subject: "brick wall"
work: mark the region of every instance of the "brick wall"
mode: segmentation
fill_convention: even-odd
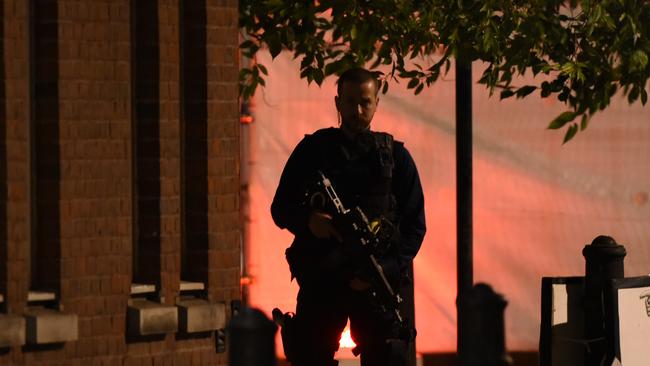
[[[7,249],[7,203],[8,199],[7,182],[7,163],[6,132],[6,128],[0,128],[0,293],[6,294],[7,270],[6,265]],[[6,126],[6,95],[5,86],[3,82],[0,86],[0,126]],[[0,75],[4,81],[5,78],[5,61],[3,56],[0,60]],[[4,49],[4,21],[0,27],[0,48]],[[4,14],[4,8],[0,8],[0,19]],[[4,304],[0,304],[0,309],[5,312]]]
[[[3,184],[6,194],[2,196],[5,216],[0,224],[0,231],[4,231],[4,237],[0,236],[6,257],[6,278],[1,288],[6,288],[5,296],[8,300],[8,313],[19,313],[23,311],[27,295],[29,276],[29,225],[29,160],[30,150],[28,141],[29,101],[28,81],[29,67],[27,48],[27,8],[23,0],[6,0],[2,6],[2,46],[3,82],[1,87],[4,93],[2,117],[4,121],[1,134],[6,155],[2,155],[4,169]]]
[[[180,125],[180,94],[179,85],[180,75],[179,62],[180,58],[179,49],[180,30],[179,25],[179,0],[159,0],[160,70],[160,177],[161,256],[161,280],[162,288],[166,291],[162,294],[171,299],[176,295],[180,282],[180,192],[181,162],[180,149],[181,144]]]
[[[6,294],[7,271],[6,263],[7,251],[7,203],[8,199],[7,184],[7,163],[6,132],[6,128],[0,128],[0,294]],[[6,95],[4,82],[0,86],[0,126],[6,126]],[[4,49],[4,21],[0,27],[0,48]],[[0,58],[0,76],[5,80],[5,62],[4,58]],[[0,8],[0,19],[4,13],[4,8]],[[0,304],[0,310],[5,311],[4,304]]]
[[[239,287],[231,287],[231,283],[238,282],[239,274],[239,143],[238,104],[230,102],[237,99],[238,93],[237,81],[238,71],[237,5],[235,1],[206,0],[206,24],[207,117],[207,159],[208,201],[207,205],[208,243],[208,279],[210,294],[215,299],[224,298],[228,301],[239,297]]]
[[[2,4],[0,95],[4,96],[0,112],[2,127],[0,138],[0,172],[0,266],[0,291],[6,294],[9,313],[21,314],[25,309],[29,286],[55,289],[63,309],[79,316],[79,340],[55,347],[0,349],[0,365],[226,365],[226,356],[216,352],[214,336],[184,338],[171,334],[154,341],[127,342],[126,313],[134,267],[134,239],[138,241],[141,268],[158,286],[166,304],[175,304],[182,272],[206,284],[209,301],[229,303],[239,297],[239,135],[237,100],[237,1],[205,0],[186,2],[182,11],[178,0],[137,0],[155,22],[156,34],[142,37],[150,52],[137,61],[132,59],[134,6],[130,0],[34,0],[34,52],[28,53],[29,28],[27,20],[29,0],[5,0]],[[33,261],[30,257],[30,243],[34,243],[38,254]],[[180,259],[184,240],[188,261]],[[29,62],[35,66],[30,84]],[[190,55],[202,54],[201,58],[184,60]],[[192,17],[202,14],[204,18],[197,21]]]

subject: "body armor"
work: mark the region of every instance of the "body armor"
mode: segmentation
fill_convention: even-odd
[[[397,214],[395,197],[392,192],[392,180],[394,164],[393,153],[393,146],[395,142],[390,134],[369,131],[360,135],[354,140],[348,140],[338,128],[326,128],[305,137],[314,151],[314,161],[313,172],[305,172],[306,176],[305,186],[307,187],[316,182],[315,172],[320,170],[330,178],[344,202],[351,207],[358,206],[364,211],[386,245],[378,255],[379,259],[385,255],[396,255],[397,247],[399,218]],[[300,285],[316,280],[319,286],[331,281],[347,281],[353,275],[364,277],[354,268],[354,253],[346,253],[342,255],[333,251],[337,246],[333,239],[321,240],[309,235],[305,237],[297,236],[292,245],[286,252],[292,276],[298,279]],[[388,273],[392,283],[398,283],[397,273]],[[348,261],[338,269],[337,260]],[[323,259],[328,257],[338,257],[329,261]],[[303,202],[313,206],[314,202]]]

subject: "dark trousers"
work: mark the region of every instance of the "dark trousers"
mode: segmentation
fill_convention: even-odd
[[[361,352],[361,366],[387,366],[390,355],[390,350],[385,341],[390,331],[390,325],[369,301],[369,295],[364,292],[355,291],[346,287],[329,288],[313,286],[315,288],[301,288],[298,295],[296,311],[296,331],[300,342],[299,351],[292,363],[293,366],[332,366],[338,364],[334,359],[334,354],[338,350],[340,337],[349,317],[352,337]]]

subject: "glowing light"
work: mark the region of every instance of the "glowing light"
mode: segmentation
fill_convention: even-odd
[[[249,124],[254,122],[254,117],[249,115],[241,115],[240,118],[240,123],[243,124]]]
[[[350,330],[348,325],[342,333],[340,338],[339,343],[340,348],[351,348],[349,349],[356,347],[355,343],[352,339]]]

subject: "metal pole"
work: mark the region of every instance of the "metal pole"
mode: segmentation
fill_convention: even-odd
[[[471,63],[457,58],[455,63],[456,81],[456,157],[457,213],[457,352],[462,365],[464,356],[467,351],[465,338],[468,333],[465,329],[472,324],[466,324],[464,314],[463,295],[472,289],[473,283],[473,267],[472,244],[473,237],[472,202],[472,86]]]

